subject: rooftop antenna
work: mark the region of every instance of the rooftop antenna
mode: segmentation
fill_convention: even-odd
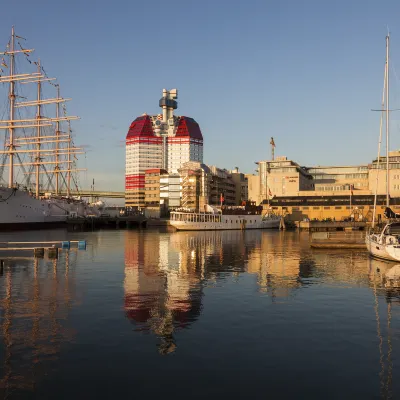
[[[271,137],[271,139],[270,143],[271,147],[272,161],[274,161],[274,152],[276,145],[275,147],[275,143],[273,137]]]

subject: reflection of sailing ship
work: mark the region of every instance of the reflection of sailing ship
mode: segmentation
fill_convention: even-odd
[[[374,259],[369,259],[369,275],[374,294],[374,307],[376,318],[379,353],[380,357],[380,365],[381,367],[379,375],[380,381],[380,394],[382,398],[392,398],[392,378],[393,372],[391,326],[392,308],[393,303],[400,303],[400,264],[394,265],[391,263]],[[383,295],[386,301],[386,322],[387,342],[384,341],[384,316],[380,317],[379,306],[379,295]],[[387,354],[385,358],[385,350]]]
[[[65,329],[59,321],[67,318],[71,304],[71,286],[70,265],[74,265],[76,261],[70,259],[71,255],[67,253],[64,259],[54,260],[50,262],[36,260],[7,260],[0,281],[1,315],[2,324],[1,331],[4,348],[4,363],[0,370],[2,374],[0,378],[0,396],[17,395],[25,391],[32,391],[39,380],[47,374],[48,364],[58,359],[62,343],[72,339],[72,333]]]
[[[200,274],[197,268],[197,260],[190,255],[189,259],[172,250],[169,245],[168,235],[163,236],[156,233],[140,233],[127,231],[125,242],[125,309],[127,317],[136,324],[139,330],[152,331],[161,339],[158,351],[163,355],[174,351],[176,346],[173,334],[176,329],[181,329],[186,327],[196,320],[201,310],[202,287],[200,280]]]

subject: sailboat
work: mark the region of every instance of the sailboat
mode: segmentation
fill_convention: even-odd
[[[91,206],[80,198],[71,196],[71,186],[78,190],[76,173],[83,170],[76,167],[77,154],[83,154],[83,148],[75,146],[72,138],[71,121],[80,118],[67,115],[65,103],[71,99],[61,97],[59,84],[48,76],[40,60],[34,57],[34,49],[26,48],[26,39],[16,34],[13,26],[10,38],[4,51],[0,53],[0,95],[7,97],[5,110],[0,110],[0,132],[4,131],[4,148],[0,153],[0,228],[11,227],[26,227],[30,225],[62,223],[70,216],[99,215],[99,206]],[[53,91],[52,97],[47,97],[49,90]]]
[[[382,110],[380,125],[380,133],[378,149],[378,155],[376,167],[377,168],[375,194],[373,214],[372,227],[371,231],[365,236],[366,246],[370,254],[375,257],[392,261],[400,261],[400,220],[397,215],[390,209],[389,200],[390,199],[389,192],[389,34],[386,37],[386,56],[385,71],[384,88],[382,98]],[[381,231],[376,231],[375,222],[379,171],[380,169],[380,151],[382,139],[382,134],[383,116],[385,112],[386,118],[386,204],[385,215],[387,222]]]

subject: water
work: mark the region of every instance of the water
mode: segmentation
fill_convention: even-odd
[[[268,231],[186,232],[169,233],[152,230],[70,233],[59,231],[1,234],[0,240],[59,240],[87,239],[88,250],[64,253],[57,262],[45,259],[35,262],[31,259],[7,260],[0,278],[0,398],[17,399],[123,398],[144,395],[148,398],[308,398],[363,399],[400,397],[399,289],[400,266],[370,259],[364,251],[313,250],[309,247],[307,234]]]

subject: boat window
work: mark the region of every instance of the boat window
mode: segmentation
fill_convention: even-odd
[[[385,233],[391,235],[400,235],[400,224],[399,224],[395,223],[397,224],[392,224],[387,227]]]

